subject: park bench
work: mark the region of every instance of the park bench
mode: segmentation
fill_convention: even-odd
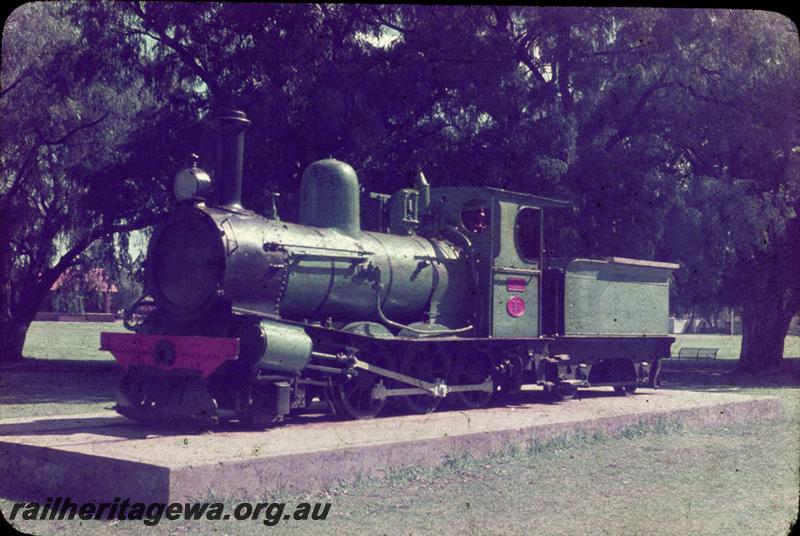
[[[716,359],[719,348],[695,348],[681,347],[676,358],[681,359]]]

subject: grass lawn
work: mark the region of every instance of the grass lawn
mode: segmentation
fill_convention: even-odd
[[[747,425],[691,430],[672,427],[627,430],[619,436],[558,440],[527,449],[514,449],[481,459],[459,458],[432,469],[405,470],[387,475],[385,479],[344,482],[338,486],[304,495],[265,495],[254,489],[254,497],[219,497],[197,498],[224,501],[229,512],[239,500],[286,501],[288,510],[299,501],[332,503],[327,521],[289,521],[267,528],[258,521],[163,521],[155,527],[146,527],[139,521],[14,521],[19,528],[32,534],[183,534],[187,533],[245,535],[268,530],[271,534],[460,535],[524,534],[559,535],[587,534],[630,535],[637,534],[786,535],[798,512],[800,444],[797,425],[800,412],[800,380],[778,375],[751,383],[729,374],[735,363],[731,359],[708,364],[679,362],[665,364],[666,387],[780,396],[785,410],[784,418]],[[8,417],[91,411],[110,406],[120,369],[96,352],[98,332],[110,325],[37,323],[25,352],[41,358],[22,365],[0,367],[0,415]],[[0,497],[0,509],[8,514],[12,501]],[[82,358],[89,361],[63,361]]]
[[[108,323],[78,322],[32,322],[23,351],[24,357],[33,357],[45,359],[104,360],[113,360],[112,354],[98,350],[100,342],[99,335],[101,331],[127,332],[121,322]]]

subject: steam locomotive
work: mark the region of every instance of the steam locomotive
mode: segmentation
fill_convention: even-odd
[[[426,414],[445,402],[476,409],[527,384],[540,384],[554,401],[572,398],[579,387],[612,386],[621,395],[633,393],[639,385],[657,386],[660,359],[668,357],[673,339],[666,334],[670,275],[676,264],[628,259],[544,259],[543,210],[567,208],[568,202],[486,187],[431,187],[421,170],[413,188],[401,189],[390,198],[388,232],[364,231],[360,221],[360,185],[352,166],[330,158],[309,164],[301,180],[299,223],[282,222],[275,213],[263,216],[241,207],[244,132],[250,123],[243,111],[227,111],[216,118],[216,163],[213,179],[195,164],[176,175],[174,190],[178,205],[155,230],[147,251],[145,295],[126,311],[125,325],[135,333],[101,333],[101,349],[111,352],[126,371],[117,394],[117,412],[140,421],[195,421],[207,426],[230,420],[263,427],[316,404],[326,404],[338,416],[357,419],[375,417],[390,404],[401,411]]]

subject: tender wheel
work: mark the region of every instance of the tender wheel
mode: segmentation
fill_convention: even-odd
[[[447,385],[481,384],[493,373],[493,363],[489,354],[481,349],[473,348],[471,352],[457,356],[452,364],[450,378]],[[491,399],[494,391],[490,392],[482,391],[471,391],[467,392],[458,392],[453,395],[456,401],[461,405],[469,409],[474,409],[486,407]]]
[[[409,351],[400,361],[400,372],[407,375],[432,383],[439,379],[447,379],[450,367],[450,358],[439,349],[428,351],[419,349]],[[400,396],[398,401],[401,409],[416,414],[425,414],[434,411],[443,399],[428,395]],[[396,384],[398,388],[411,387],[405,384]]]
[[[375,417],[386,407],[386,400],[372,399],[372,389],[382,378],[364,370],[357,370],[355,376],[344,382],[334,385],[330,391],[329,398],[338,417],[346,419],[366,419]],[[369,360],[376,365],[385,367],[385,363]]]
[[[565,401],[573,399],[577,392],[577,388],[573,385],[565,383],[560,383],[553,387],[549,389],[548,393],[553,401]]]
[[[632,394],[637,390],[637,386],[633,384],[627,385],[620,385],[614,386],[614,391],[618,394],[625,396]]]

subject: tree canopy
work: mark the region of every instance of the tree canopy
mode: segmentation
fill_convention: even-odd
[[[0,201],[0,273],[3,284],[0,306],[0,346],[5,354],[19,354],[24,332],[53,283],[69,266],[74,265],[97,239],[152,223],[140,202],[151,198],[153,206],[165,204],[149,181],[136,183],[117,171],[124,160],[132,129],[140,122],[139,112],[156,109],[141,76],[124,64],[101,71],[93,61],[92,47],[82,38],[80,29],[63,16],[57,4],[38,3],[25,5],[13,12],[6,22],[3,34],[2,91],[0,95],[0,111],[3,115],[2,134]]]
[[[367,190],[388,192],[410,185],[417,164],[436,185],[481,184],[570,199],[576,209],[550,217],[549,250],[558,255],[616,255],[681,261],[683,267],[676,277],[676,305],[687,310],[708,304],[744,306],[743,368],[758,369],[778,364],[789,318],[800,309],[800,289],[794,272],[800,249],[798,100],[800,52],[796,27],[787,18],[770,12],[718,10],[201,3],[97,3],[22,6],[9,19],[3,41],[2,110],[15,120],[2,146],[4,214],[32,223],[30,232],[41,236],[50,221],[61,241],[44,241],[39,252],[24,253],[25,233],[12,230],[12,275],[64,267],[54,242],[81,248],[89,240],[122,228],[140,225],[167,206],[170,179],[193,151],[210,165],[209,139],[201,125],[215,106],[234,105],[245,110],[253,122],[248,138],[244,191],[245,204],[258,211],[269,209],[268,191],[295,192],[305,165],[331,155],[353,164]],[[79,206],[64,223],[48,214]],[[36,197],[49,196],[46,211],[36,206]],[[35,153],[35,166],[25,159]]]

